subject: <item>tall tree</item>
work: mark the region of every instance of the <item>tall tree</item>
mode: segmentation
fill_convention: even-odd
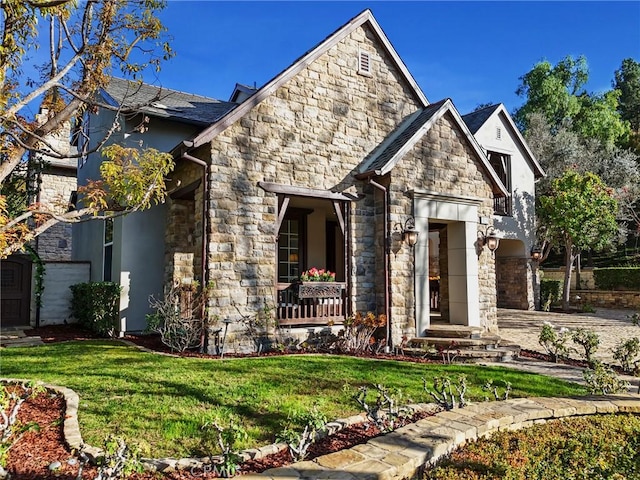
[[[166,4],[160,0],[0,0],[0,185],[3,189],[25,162],[37,157],[62,158],[87,155],[92,152],[85,149],[74,154],[60,148],[50,140],[63,126],[85,112],[100,108],[121,111],[98,100],[97,92],[109,81],[110,75],[116,72],[125,77],[138,78],[148,68],[158,69],[161,61],[170,58],[173,53],[165,39],[166,32],[156,15]],[[75,221],[89,217],[100,209],[118,209],[118,214],[146,207],[164,197],[164,175],[173,167],[169,156],[150,151],[141,153],[123,149],[115,157],[112,150],[104,171],[120,170],[121,174],[94,181],[84,188],[85,197],[90,200],[74,212],[67,212],[41,205],[31,205],[16,217],[5,197],[0,199],[0,257],[11,252],[58,221]],[[34,102],[40,102],[46,113],[37,122],[26,113]],[[117,120],[94,150],[100,149],[120,126]],[[120,198],[113,198],[108,192],[120,192]],[[130,195],[121,195],[123,188],[130,188]],[[134,183],[121,184],[124,177]]]
[[[568,55],[555,66],[547,61],[538,62],[531,71],[520,77],[521,84],[515,92],[520,96],[525,98],[525,103],[514,112],[515,119],[521,129],[525,130],[529,127],[528,118],[531,113],[542,113],[553,131],[564,125],[569,125],[572,130],[584,137],[596,139],[607,145],[626,145],[630,130],[629,124],[621,118],[618,109],[619,92],[615,90],[601,94],[590,94],[584,89],[589,77],[586,58],[581,56],[576,59]]]
[[[633,131],[640,132],[640,62],[631,58],[623,59],[620,69],[615,71],[615,78],[613,83],[613,87],[620,92],[618,108],[621,118],[629,122]]]
[[[573,170],[567,170],[562,176],[553,180],[549,194],[540,198],[540,206],[538,213],[542,223],[545,240],[563,245],[565,249],[565,274],[562,303],[564,309],[569,309],[571,270],[580,251],[587,249],[599,250],[606,246],[617,234],[618,228],[616,217],[618,206],[612,190],[604,184],[598,176],[589,172],[581,174]]]
[[[616,70],[613,85],[616,90],[620,92],[618,111],[620,114],[621,118],[629,122],[631,127],[631,133],[628,146],[640,154],[640,63],[631,58],[623,59],[620,69]]]

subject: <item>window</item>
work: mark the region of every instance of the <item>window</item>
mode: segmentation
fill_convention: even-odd
[[[492,167],[510,194],[512,190],[511,179],[511,164],[509,155],[490,151],[487,156]],[[494,200],[494,214],[508,216],[512,215],[511,197],[496,197]]]
[[[103,281],[112,281],[112,267],[113,245],[113,219],[106,219],[104,222],[104,238],[103,261]]]
[[[288,217],[282,223],[279,235],[278,244],[278,282],[289,283],[294,281],[299,278],[302,259],[302,227],[303,223],[300,218]]]
[[[364,75],[371,76],[371,58],[369,52],[364,51],[360,49],[358,56],[358,73]]]

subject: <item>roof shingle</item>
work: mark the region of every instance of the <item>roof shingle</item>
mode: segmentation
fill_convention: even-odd
[[[178,91],[123,79],[112,77],[109,83],[104,89],[107,95],[120,105],[127,108],[154,116],[202,126],[207,126],[213,123],[237,106],[236,104],[198,95]]]

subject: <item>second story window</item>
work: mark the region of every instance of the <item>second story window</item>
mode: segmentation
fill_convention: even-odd
[[[510,194],[512,193],[511,170],[511,157],[506,154],[489,151],[487,156],[492,167]],[[512,206],[511,197],[496,197],[494,200],[494,213],[497,215],[512,216]]]

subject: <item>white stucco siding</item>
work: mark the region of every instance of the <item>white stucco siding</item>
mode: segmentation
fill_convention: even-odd
[[[529,252],[535,241],[535,174],[531,164],[527,159],[527,153],[513,133],[509,124],[500,111],[489,118],[481,128],[474,135],[485,152],[490,151],[506,154],[510,156],[511,191],[512,195],[512,216],[506,216],[494,215],[494,225],[503,238],[519,240],[525,244],[525,251]],[[500,138],[496,135],[500,128]]]

